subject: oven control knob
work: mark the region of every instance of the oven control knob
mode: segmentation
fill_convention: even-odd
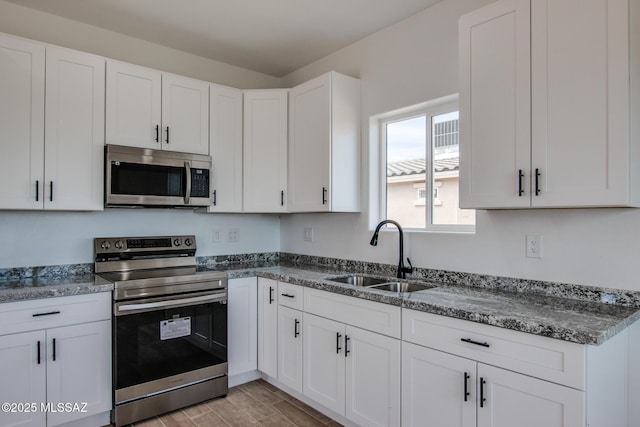
[[[191,246],[193,243],[193,241],[189,238],[188,237],[185,241],[185,245],[187,246]]]
[[[108,241],[103,241],[101,244],[101,248],[104,250],[108,250],[110,249],[111,245]]]
[[[180,239],[175,239],[174,242],[174,246],[178,247],[181,246],[182,243]]]
[[[122,249],[124,246],[123,242],[119,240],[117,240],[114,244],[115,248],[118,249]]]

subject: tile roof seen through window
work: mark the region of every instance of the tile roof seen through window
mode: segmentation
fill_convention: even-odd
[[[424,158],[416,159],[387,163],[387,177],[408,176],[406,175],[424,174],[426,171],[426,162]],[[454,171],[459,169],[459,157],[452,157],[454,158],[438,159],[434,160],[434,168],[435,172]]]

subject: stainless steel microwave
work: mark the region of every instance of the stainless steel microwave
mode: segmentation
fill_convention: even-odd
[[[209,206],[211,202],[211,157],[206,155],[146,149],[113,145],[105,145],[105,206],[193,207]]]

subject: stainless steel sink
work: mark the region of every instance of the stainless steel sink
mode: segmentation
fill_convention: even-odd
[[[386,283],[390,280],[388,279],[371,277],[367,276],[359,275],[347,275],[345,276],[341,276],[326,278],[326,280],[358,286],[367,287]]]
[[[371,286],[371,289],[381,290],[395,292],[414,292],[429,289],[435,287],[431,285],[403,282],[388,282],[380,284]]]

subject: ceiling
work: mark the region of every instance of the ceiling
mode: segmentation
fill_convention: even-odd
[[[13,3],[61,16],[165,46],[278,77],[285,75],[437,3],[442,0],[54,0],[6,0]]]

